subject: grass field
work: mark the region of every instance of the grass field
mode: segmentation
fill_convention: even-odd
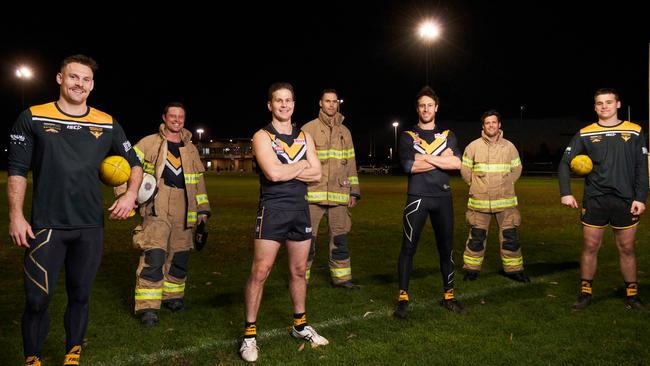
[[[501,267],[494,225],[490,234],[483,272],[477,282],[462,282],[462,252],[468,228],[464,220],[467,188],[459,178],[453,178],[456,224],[455,230],[456,292],[469,311],[462,317],[438,307],[442,289],[437,254],[430,225],[426,227],[415,260],[410,292],[412,302],[410,319],[404,321],[391,318],[397,292],[397,259],[401,243],[401,212],[405,201],[406,177],[360,176],[363,198],[353,212],[353,229],[349,237],[354,278],[363,289],[349,293],[329,286],[325,237],[321,238],[309,288],[308,307],[309,322],[331,342],[329,346],[312,349],[286,335],[291,317],[284,250],[267,283],[258,320],[260,364],[477,365],[650,365],[650,316],[624,309],[622,279],[618,267],[618,257],[611,233],[607,233],[599,260],[599,269],[594,284],[594,304],[583,313],[572,313],[569,307],[575,299],[579,284],[579,257],[581,249],[581,227],[578,223],[578,212],[560,205],[556,178],[522,178],[517,187],[523,221],[520,233],[526,269],[533,282],[529,284],[516,283],[498,274]],[[131,247],[130,230],[137,220],[106,223],[103,261],[94,286],[87,340],[81,359],[83,365],[216,365],[243,364],[237,353],[237,340],[243,329],[243,289],[250,269],[254,223],[259,185],[255,176],[209,176],[207,184],[214,215],[210,222],[210,235],[206,250],[192,254],[186,294],[187,312],[175,314],[161,310],[159,326],[145,330],[132,314],[134,275],[139,252]],[[0,247],[0,365],[22,365],[20,319],[23,308],[22,250],[10,245],[6,233]],[[60,365],[64,351],[63,315],[65,304],[64,284],[60,280],[50,309],[51,327],[44,351],[45,365]],[[650,227],[645,221],[637,234],[637,256],[639,264],[640,294],[650,301],[650,239]],[[0,232],[7,233],[7,206],[4,192],[0,199]],[[579,192],[582,183],[576,179],[574,188]],[[2,178],[0,189],[6,190],[6,178]],[[109,204],[109,190],[104,203]]]

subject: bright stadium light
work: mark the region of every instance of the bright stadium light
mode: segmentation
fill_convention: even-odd
[[[440,37],[441,32],[441,28],[438,24],[431,20],[425,20],[419,25],[418,30],[419,36],[425,43],[427,48],[426,51],[426,69],[425,73],[426,77],[426,85],[429,85],[429,72],[431,60],[432,43]]]
[[[428,20],[420,24],[419,30],[419,34],[422,39],[429,42],[434,40],[439,37],[441,32],[440,28],[438,24],[432,21]]]
[[[394,149],[395,153],[397,150],[397,129],[399,125],[399,123],[398,121],[394,121],[392,124],[392,125],[394,128],[394,136],[395,140]],[[392,152],[391,154],[391,160],[392,158]]]
[[[18,79],[20,79],[21,89],[21,102],[23,110],[25,108],[24,93],[24,86],[26,82],[33,78],[33,72],[30,67],[24,65],[20,65],[15,71],[15,74]]]

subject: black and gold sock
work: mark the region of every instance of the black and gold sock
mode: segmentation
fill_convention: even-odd
[[[64,357],[64,359],[63,366],[69,366],[78,365],[80,364],[79,360],[80,360],[81,347],[80,345],[76,345],[72,347],[71,348]]]
[[[307,324],[307,320],[306,313],[304,312],[302,313],[298,313],[294,314],[293,319],[293,324],[294,328],[298,331],[302,331]]]
[[[638,294],[638,282],[625,282],[626,288],[626,295],[628,299],[631,298],[636,297]]]
[[[445,289],[445,291],[443,295],[443,299],[446,301],[454,300],[455,298],[454,293],[454,289],[452,288],[448,289]]]
[[[245,325],[244,338],[255,338],[256,336],[256,322],[245,322]]]
[[[42,366],[40,358],[37,356],[27,356],[25,359],[25,366]]]
[[[583,295],[587,295],[591,296],[592,294],[592,284],[593,280],[581,279],[581,287],[580,294]]]
[[[408,294],[406,290],[400,290],[399,293],[398,298],[398,302],[402,303],[403,302],[409,302],[409,298]]]

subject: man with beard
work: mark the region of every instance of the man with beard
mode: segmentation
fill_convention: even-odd
[[[522,167],[518,152],[511,142],[503,138],[500,115],[496,110],[488,110],[481,118],[483,130],[481,138],[476,139],[466,147],[462,160],[461,174],[466,183],[470,186],[469,191],[468,209],[466,215],[467,221],[471,228],[463,257],[466,281],[473,281],[477,279],[483,262],[488,232],[492,216],[496,216],[498,226],[502,261],[504,272],[507,277],[518,282],[531,282],[524,273],[523,260],[517,230],[521,220],[514,188],[514,184],[521,175]]]
[[[399,287],[398,304],[394,313],[396,317],[403,319],[407,318],[409,301],[408,289],[413,260],[424,224],[429,216],[435,234],[444,291],[441,305],[449,311],[460,313],[465,312],[462,306],[454,297],[453,225],[453,205],[448,170],[458,170],[461,166],[460,153],[455,135],[449,130],[443,129],[436,124],[435,118],[439,105],[439,98],[430,86],[424,86],[416,97],[416,110],[420,119],[416,125],[401,134],[399,144],[399,154],[402,167],[408,175],[408,186],[407,199],[403,215],[403,240],[398,262]]]
[[[319,182],[308,183],[308,197],[312,228],[311,248],[308,259],[306,279],[309,280],[316,249],[316,243],[319,225],[323,216],[327,217],[329,232],[329,265],[332,286],[350,290],[360,288],[352,282],[351,264],[348,243],[348,234],[351,228],[351,216],[348,208],[354,208],[360,198],[359,180],[357,175],[354,146],[349,129],[343,125],[344,116],[339,113],[339,103],[337,91],[333,89],[325,89],[321,94],[319,105],[321,109],[317,118],[307,123],[302,129],[313,137],[318,157],[322,165],[322,174]]]

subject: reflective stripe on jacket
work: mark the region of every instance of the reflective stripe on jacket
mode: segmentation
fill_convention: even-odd
[[[498,212],[510,207],[516,207],[518,203],[515,193],[514,184],[520,176],[522,171],[522,165],[517,150],[511,142],[503,138],[503,132],[499,131],[496,141],[492,142],[483,132],[481,138],[475,140],[466,147],[462,159],[461,174],[466,183],[470,184],[469,193],[468,208],[474,210],[482,212]]]
[[[339,112],[333,117],[329,117],[320,110],[318,118],[311,121],[303,126],[302,130],[307,132],[313,137],[318,156],[322,166],[322,172],[321,181],[308,184],[308,202],[318,204],[332,206],[348,204],[350,194],[360,199],[360,190],[356,167],[354,147],[350,131],[342,123],[344,118]]]
[[[186,226],[191,228],[197,223],[198,214],[205,214],[210,215],[211,211],[204,180],[203,173],[205,170],[199,156],[199,152],[195,146],[191,141],[192,133],[186,129],[183,129],[181,134],[184,145],[180,150],[181,159],[188,205],[187,204]],[[167,141],[164,134],[164,124],[161,125],[158,133],[147,136],[140,140],[134,148],[143,163],[145,171],[155,176],[158,185],[164,184],[161,178],[165,165],[167,154]],[[141,215],[150,212],[147,208],[155,202],[153,200],[140,209]]]

